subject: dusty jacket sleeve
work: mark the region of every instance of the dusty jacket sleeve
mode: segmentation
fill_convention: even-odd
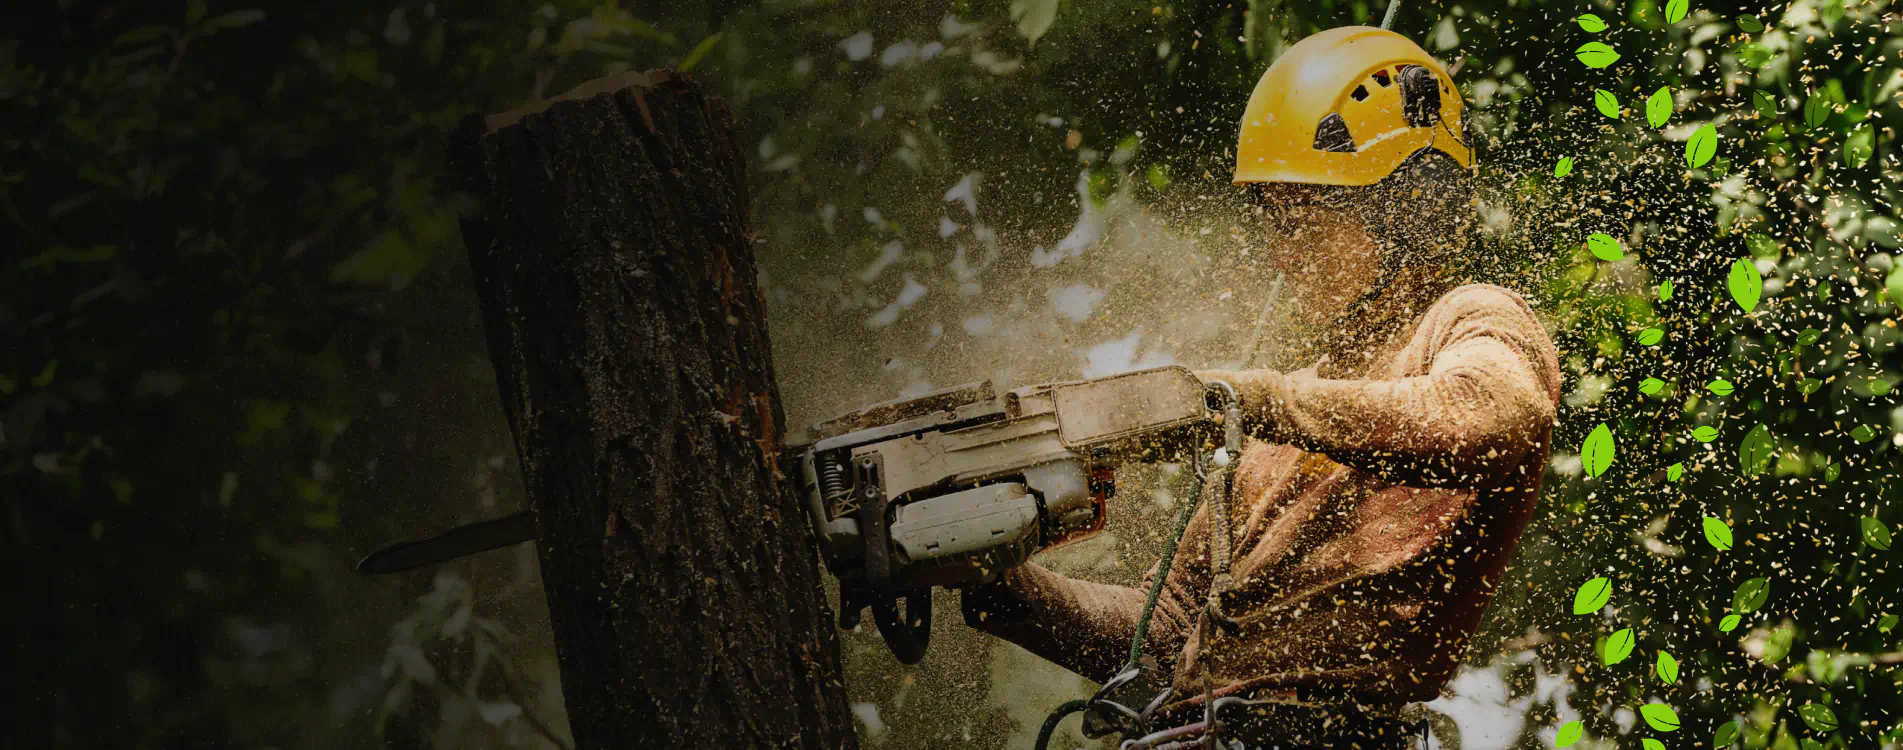
[[[1480,289],[1450,294],[1449,309],[1428,317],[1427,372],[1419,376],[1388,380],[1343,380],[1319,378],[1311,372],[1289,373],[1261,369],[1230,374],[1243,398],[1249,431],[1261,438],[1328,455],[1340,463],[1402,483],[1424,486],[1470,485],[1511,468],[1537,441],[1554,418],[1557,373],[1533,328],[1540,324],[1518,299],[1501,290]]]
[[[966,589],[962,604],[968,625],[1009,641],[1047,660],[1097,682],[1105,682],[1124,665],[1147,592],[1159,571],[1154,564],[1139,587],[1116,586],[1069,578],[1031,562],[1008,571],[997,583]],[[1199,571],[1203,569],[1207,545],[1192,541],[1205,539],[1206,504],[1191,521],[1161,594],[1145,639],[1144,653],[1163,664],[1162,675],[1171,674],[1189,628],[1189,618],[1207,585]]]

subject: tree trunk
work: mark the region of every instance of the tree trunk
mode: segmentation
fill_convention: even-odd
[[[841,681],[839,644],[823,595],[811,533],[788,478],[778,472],[782,418],[746,217],[744,166],[726,107],[681,75],[654,71],[609,76],[522,111],[469,118],[452,149],[453,167],[486,206],[463,224],[497,378],[539,532],[539,550],[572,734],[582,749],[670,746],[839,748],[856,745]]]

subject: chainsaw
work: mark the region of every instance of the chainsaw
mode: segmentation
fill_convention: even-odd
[[[840,627],[856,628],[869,607],[880,634],[901,663],[917,663],[930,643],[932,588],[986,584],[1038,552],[1087,538],[1104,528],[1116,467],[1127,463],[1173,461],[1222,436],[1223,413],[1233,405],[1233,390],[1206,385],[1184,367],[1165,367],[1093,379],[1032,385],[997,394],[989,381],[869,406],[810,427],[811,442],[787,449],[783,474],[798,479],[801,500],[826,564],[840,584]],[[358,564],[365,573],[394,573],[536,538],[534,519],[527,511],[379,549]]]

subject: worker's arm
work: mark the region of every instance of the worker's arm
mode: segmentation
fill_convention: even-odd
[[[1514,467],[1554,420],[1557,371],[1539,324],[1516,298],[1497,288],[1461,289],[1448,310],[1426,316],[1427,351],[1418,353],[1432,361],[1425,375],[1389,380],[1340,380],[1317,377],[1312,371],[1285,373],[1269,370],[1203,374],[1207,377],[1223,377],[1237,387],[1243,401],[1245,430],[1256,437],[1328,455],[1340,463],[1400,482],[1422,486],[1470,485]]]
[[[1115,586],[1068,578],[1031,562],[1008,571],[996,582],[963,590],[964,619],[973,627],[1014,643],[1047,660],[1096,682],[1104,682],[1124,666],[1149,587],[1160,572],[1154,564],[1140,587]],[[1206,569],[1205,507],[1199,510],[1186,531],[1146,633],[1144,655],[1157,658],[1167,681],[1187,634],[1191,616],[1200,602],[1196,581],[1207,577],[1198,572]]]

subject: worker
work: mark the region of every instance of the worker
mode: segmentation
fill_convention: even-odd
[[[1211,628],[1204,601],[1212,583],[1209,503],[1203,503],[1184,533],[1170,570],[1152,570],[1141,588],[1070,579],[1030,562],[962,593],[966,622],[1093,680],[1106,681],[1122,666],[1154,576],[1166,576],[1144,643],[1172,691],[1154,722],[1163,727],[1201,717],[1205,695],[1250,701],[1222,722],[1222,741],[1253,747],[1406,747],[1418,727],[1397,716],[1404,706],[1436,698],[1451,676],[1498,585],[1539,495],[1561,383],[1554,345],[1525,300],[1509,289],[1461,281],[1473,209],[1473,156],[1462,121],[1463,100],[1446,70],[1401,34],[1364,26],[1317,33],[1293,46],[1260,77],[1241,121],[1233,181],[1248,192],[1265,233],[1268,263],[1283,275],[1295,308],[1288,336],[1302,370],[1247,369],[1198,373],[1233,385],[1240,395],[1246,442],[1231,486],[1232,584],[1220,597],[1220,612],[1240,628]]]

